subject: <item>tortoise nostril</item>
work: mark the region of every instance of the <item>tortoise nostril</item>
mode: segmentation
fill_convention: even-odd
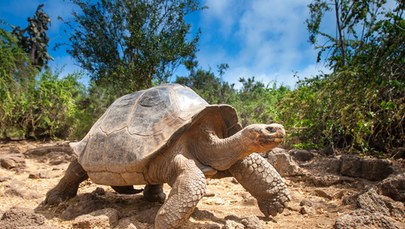
[[[266,127],[266,130],[270,132],[271,133],[275,133],[276,132],[276,128],[272,127]]]

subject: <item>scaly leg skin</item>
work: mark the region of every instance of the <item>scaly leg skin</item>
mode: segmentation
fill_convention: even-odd
[[[267,217],[270,215],[274,216],[283,211],[287,204],[291,199],[289,192],[284,182],[279,174],[269,162],[259,155],[254,153],[233,165],[229,170],[229,171],[238,181],[241,185],[257,199],[259,207],[263,214]]]
[[[86,172],[78,162],[76,158],[70,164],[67,169],[63,178],[59,182],[56,187],[47,192],[45,202],[46,204],[50,204],[52,205],[60,203],[69,199],[77,195],[78,188],[80,183],[89,178]]]
[[[174,182],[169,181],[168,183],[173,187],[166,201],[159,210],[155,219],[155,229],[167,229],[178,228],[186,221],[187,221],[198,203],[205,193],[206,189],[206,184],[204,175],[200,169],[196,166],[194,162],[191,162],[181,155],[177,155],[175,161],[176,165],[175,174],[177,175]]]
[[[136,189],[132,186],[111,186],[111,188],[115,191],[120,194],[135,194],[139,193],[143,191],[143,189]]]
[[[163,191],[163,185],[146,185],[144,191],[143,196],[144,194],[145,199],[149,201],[150,202],[157,202],[164,203],[165,197],[166,199],[166,195]]]

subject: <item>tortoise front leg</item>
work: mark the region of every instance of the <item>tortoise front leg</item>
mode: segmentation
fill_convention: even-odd
[[[173,177],[167,182],[173,187],[166,201],[159,210],[155,219],[155,229],[161,229],[178,228],[186,221],[187,221],[198,203],[205,193],[206,189],[206,184],[204,175],[200,169],[195,165],[194,161],[188,159],[181,155],[177,155],[174,160]]]
[[[287,205],[287,204],[291,199],[289,192],[283,180],[279,174],[269,162],[259,155],[254,153],[230,167],[229,171],[248,192],[258,200],[258,204],[260,209],[266,217],[270,215],[274,216],[278,213],[281,213]]]
[[[71,162],[66,171],[63,177],[59,182],[56,187],[47,192],[46,196],[45,203],[50,204],[57,204],[64,201],[69,199],[77,195],[78,188],[80,183],[89,178],[86,172],[79,163],[77,159],[76,159]]]

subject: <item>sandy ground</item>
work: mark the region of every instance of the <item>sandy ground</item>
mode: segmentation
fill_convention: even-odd
[[[161,204],[156,203],[150,203],[143,199],[142,194],[124,195],[115,193],[110,187],[97,185],[88,180],[82,183],[79,190],[78,196],[58,206],[52,207],[42,205],[46,192],[56,185],[67,167],[70,156],[59,153],[39,156],[24,156],[25,166],[11,169],[0,168],[0,215],[15,206],[32,209],[46,217],[45,225],[57,228],[71,228],[74,223],[76,214],[83,214],[108,207],[118,210],[119,221],[114,225],[117,229],[131,223],[138,228],[153,228],[153,219]],[[350,203],[350,197],[359,192],[367,184],[352,182],[348,184],[340,184],[327,187],[316,187],[309,185],[303,181],[285,180],[291,192],[292,200],[288,208],[282,213],[274,217],[265,218],[260,211],[254,198],[239,185],[232,177],[218,180],[208,180],[208,194],[200,202],[189,220],[182,228],[222,228],[231,220],[239,223],[249,217],[256,216],[259,220],[259,226],[266,228],[333,228],[336,218],[352,211],[356,208],[355,202]],[[0,157],[10,153],[14,156],[25,153],[29,149],[41,146],[48,145],[32,142],[13,142],[15,143],[0,144]],[[165,190],[167,195],[170,191],[170,187],[166,185]],[[403,219],[401,225],[405,227],[405,223]],[[143,188],[141,185],[135,188]]]

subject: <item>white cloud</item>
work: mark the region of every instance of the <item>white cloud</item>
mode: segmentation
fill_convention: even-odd
[[[237,22],[238,14],[240,10],[240,2],[236,1],[226,0],[208,0],[203,4],[209,8],[203,12],[204,17],[203,18],[203,23],[211,25],[219,25],[218,29],[223,37],[229,36],[232,32],[233,28]]]
[[[253,77],[266,83],[276,80],[280,83],[293,87],[297,79],[293,77],[294,73],[308,71],[308,66],[316,64],[316,53],[307,41],[308,35],[304,22],[308,15],[307,5],[311,0],[300,1],[292,0],[275,0],[271,1],[265,0],[239,1],[220,1],[208,0],[204,3],[210,8],[202,14],[202,36],[198,58],[203,66],[215,66],[221,63],[228,63],[230,67],[229,71],[224,75],[224,79],[230,82],[237,82],[240,77]]]

